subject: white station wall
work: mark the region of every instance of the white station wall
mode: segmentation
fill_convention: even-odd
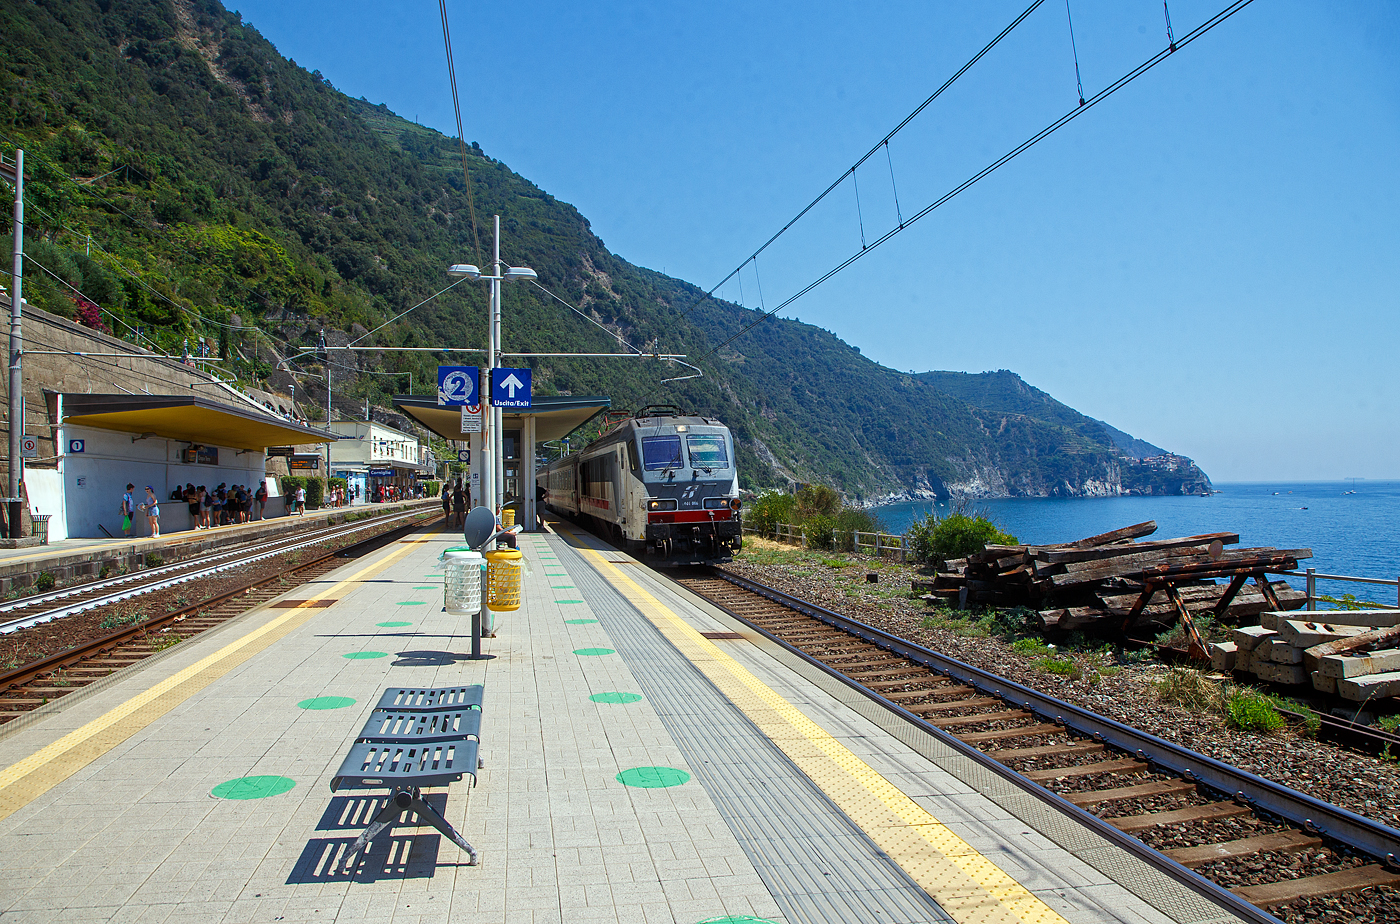
[[[252,489],[265,478],[265,454],[260,451],[240,451],[227,447],[217,447],[219,465],[187,464],[181,459],[188,442],[152,437],[133,441],[133,434],[70,425],[61,428],[59,446],[63,451],[59,461],[68,538],[102,538],[101,524],[114,537],[122,536],[120,506],[127,482],[135,484],[133,496],[138,504],[145,501],[144,487],[151,484],[160,503],[160,523],[162,534],[193,529],[193,522],[185,502],[168,499],[175,486],[190,483],[213,490],[219,483],[248,485]],[[133,522],[132,536],[148,536],[146,518],[139,511]],[[83,440],[83,452],[66,452],[73,440]]]

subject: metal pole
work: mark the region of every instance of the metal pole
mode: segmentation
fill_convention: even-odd
[[[23,471],[22,442],[25,428],[23,418],[22,365],[23,341],[22,328],[23,229],[24,225],[23,188],[24,153],[17,148],[15,158],[15,194],[13,214],[13,260],[12,265],[9,391],[9,457],[7,495],[11,499],[8,506],[8,516],[10,539],[21,539],[22,503],[19,499]]]
[[[493,279],[491,283],[491,314],[488,369],[493,370],[498,366],[501,347],[502,267],[500,256],[500,215],[495,215],[494,221],[493,264]],[[489,410],[490,424],[493,442],[487,441],[487,463],[490,473],[490,489],[484,492],[494,513],[498,511],[502,500],[501,463],[504,449],[500,409],[492,405]],[[491,378],[488,370],[488,386]]]
[[[1316,586],[1315,569],[1310,567],[1306,569],[1306,586],[1307,600],[1306,604],[1307,610],[1312,611],[1316,610]]]

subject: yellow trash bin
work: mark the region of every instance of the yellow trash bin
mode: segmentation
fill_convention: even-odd
[[[522,579],[522,555],[518,550],[503,549],[485,552],[487,563],[487,606],[490,610],[500,612],[516,610],[520,607]]]
[[[501,521],[503,529],[511,529],[515,524],[515,509],[512,507],[504,507],[501,513]]]

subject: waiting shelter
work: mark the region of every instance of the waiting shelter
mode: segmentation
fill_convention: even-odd
[[[251,402],[241,406],[192,395],[64,394],[55,395],[57,462],[55,469],[30,469],[25,476],[32,506],[37,510],[61,515],[50,521],[50,539],[120,534],[119,504],[127,483],[135,484],[137,500],[144,499],[144,486],[151,484],[160,503],[161,532],[176,532],[193,528],[186,504],[170,500],[172,490],[190,483],[214,489],[218,484],[255,486],[265,479],[267,446],[334,443],[336,435],[269,414]]]

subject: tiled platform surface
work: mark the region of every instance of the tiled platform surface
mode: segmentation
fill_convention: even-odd
[[[465,624],[443,612],[437,556],[455,537],[432,532],[409,538],[327,577],[315,591],[337,600],[325,609],[263,610],[170,650],[156,662],[0,736],[0,799],[18,807],[0,821],[0,922],[87,921],[698,922],[747,916],[772,921],[947,921],[940,909],[655,629],[572,544],[598,544],[589,537],[536,534],[521,537],[530,567],[522,610],[502,617],[499,633],[483,645],[491,660],[471,661]],[[1071,922],[1206,920],[1161,913],[759,645],[726,641],[727,653]],[[480,786],[465,781],[427,796],[483,855],[478,867],[430,828],[402,827],[375,842],[361,864],[347,865],[348,848],[376,806],[368,795],[329,793],[328,781],[380,691],[391,684],[442,685],[485,683]],[[628,564],[628,575],[701,630],[732,628],[643,569]],[[211,795],[220,782],[260,775],[288,777],[295,787],[264,799],[232,800]],[[625,787],[617,775],[638,767],[676,768],[691,776],[666,789]],[[50,772],[68,775],[37,795],[12,795]],[[310,710],[297,705],[310,698],[353,698],[346,708]],[[631,703],[595,702],[589,697],[610,692],[641,694]]]

